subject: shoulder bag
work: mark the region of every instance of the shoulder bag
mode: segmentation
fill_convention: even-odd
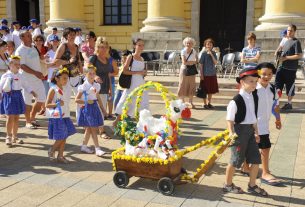
[[[185,74],[185,76],[192,76],[198,74],[198,73],[197,69],[196,64],[192,64],[194,65],[186,65]],[[193,52],[193,49],[192,49],[186,60],[186,63]]]
[[[131,84],[132,75],[127,75],[122,72],[119,77],[119,84],[122,88],[129,89]],[[131,71],[131,69],[133,61],[133,55],[129,65],[129,71]]]

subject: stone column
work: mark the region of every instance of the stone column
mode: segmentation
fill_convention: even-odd
[[[144,27],[139,31],[142,32],[186,32],[186,26],[184,16],[184,1],[180,0],[148,0],[148,5],[147,18],[143,21]]]
[[[262,23],[256,27],[255,30],[257,31],[261,31],[280,30],[286,28],[289,23],[292,23],[296,25],[298,29],[305,29],[305,1],[303,0],[265,0],[265,14],[258,20]]]
[[[47,33],[51,33],[51,31],[53,27],[57,27],[59,31],[62,31],[64,28],[69,27],[77,27],[81,28],[83,32],[86,32],[86,25],[84,21],[84,0],[50,0],[50,20],[46,23],[48,27],[45,31]]]

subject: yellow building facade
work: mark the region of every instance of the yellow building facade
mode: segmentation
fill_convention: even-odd
[[[142,33],[161,32],[180,32],[182,37],[188,35],[192,36],[198,41],[202,41],[201,33],[208,23],[203,24],[202,16],[207,12],[211,15],[207,18],[216,19],[224,13],[228,12],[227,17],[240,14],[234,12],[234,2],[238,2],[238,0],[127,0],[126,1],[120,0],[30,0],[36,4],[39,4],[34,7],[39,9],[39,18],[42,23],[46,22],[46,32],[49,32],[51,28],[55,26],[61,29],[68,26],[76,27],[80,27],[85,31],[93,31],[99,36],[105,36],[114,48],[119,49],[123,49],[130,48],[130,42],[132,34],[140,32]],[[279,30],[285,27],[289,23],[295,23],[304,29],[305,9],[305,0],[240,0],[245,6],[238,10],[243,10],[245,22],[242,24],[243,35],[254,30],[260,31]],[[131,2],[131,24],[121,25],[106,25],[105,22],[105,7],[108,2]],[[0,18],[6,18],[11,21],[17,19],[16,8],[23,0],[0,0]],[[213,5],[218,7],[223,3],[223,9],[216,9],[212,11],[207,8],[203,9],[203,5]],[[218,31],[217,24],[219,23],[211,22],[217,26],[211,28]],[[223,28],[227,24],[224,19],[222,26]],[[231,6],[231,10],[227,9]],[[235,6],[236,8],[240,3]]]

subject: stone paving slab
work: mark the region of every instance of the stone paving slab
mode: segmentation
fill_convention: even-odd
[[[79,133],[72,136],[67,140],[66,154],[71,163],[66,165],[48,163],[47,150],[52,142],[47,139],[46,120],[39,116],[39,120],[44,128],[37,130],[31,130],[20,127],[20,135],[25,138],[26,144],[22,146],[18,146],[8,149],[4,143],[4,139],[0,139],[0,206],[106,206],[146,206],[150,207],[199,206],[219,206],[223,207],[234,206],[305,206],[305,127],[305,117],[303,112],[282,113],[283,129],[279,131],[275,129],[274,120],[270,120],[271,138],[272,146],[270,159],[272,172],[286,181],[284,187],[276,187],[261,185],[272,195],[268,198],[261,198],[246,194],[242,195],[226,194],[222,192],[226,166],[230,155],[229,151],[225,152],[207,174],[201,177],[197,184],[177,185],[173,196],[163,196],[157,190],[157,182],[148,179],[130,178],[130,182],[126,189],[117,188],[112,181],[113,174],[110,153],[120,146],[120,140],[115,137],[110,140],[99,139],[101,146],[108,154],[102,158],[80,153],[80,146],[83,136],[83,129],[78,129]],[[180,148],[190,146],[199,142],[224,130],[226,126],[224,107],[216,107],[216,109],[207,111],[201,109],[193,110],[193,117],[182,124],[183,137],[179,141]],[[213,148],[202,148],[184,156],[184,166],[187,170],[194,171],[208,156]],[[249,179],[241,175],[237,171],[234,182],[245,190]],[[4,137],[4,120],[0,119],[0,137]],[[160,105],[154,103],[151,110],[159,113]],[[111,121],[106,121],[106,125],[110,125]],[[20,125],[24,124],[23,118]]]

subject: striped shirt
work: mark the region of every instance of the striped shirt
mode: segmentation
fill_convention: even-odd
[[[248,48],[250,47],[245,47],[244,49],[243,47],[242,54],[244,59],[253,58],[258,54],[260,53],[261,49],[258,47]],[[244,68],[253,68],[257,66],[257,63],[253,62],[249,63],[245,63],[244,65]]]

